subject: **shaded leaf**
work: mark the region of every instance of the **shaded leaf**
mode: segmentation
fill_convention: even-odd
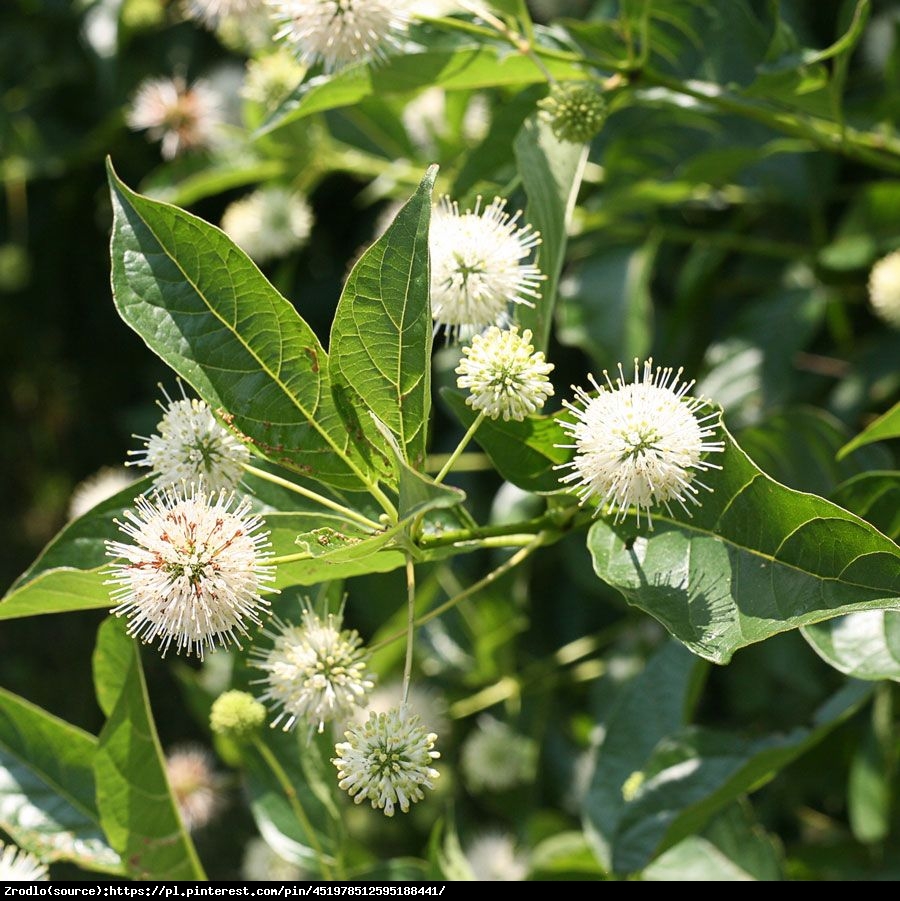
[[[139,879],[206,879],[190,837],[183,826],[166,778],[164,760],[150,707],[137,644],[125,634],[123,624],[109,618],[99,629],[97,659],[121,659],[127,656],[124,647],[131,646],[126,672],[120,682],[121,690],[100,735],[94,763],[98,807],[103,827],[112,846],[121,855],[130,875]]]
[[[48,862],[67,860],[87,869],[108,873],[122,873],[121,860],[105,840],[95,799],[95,783],[92,765],[98,742],[93,736],[0,688],[0,826],[16,844],[35,853]]]
[[[889,610],[875,610],[853,613],[804,627],[802,631],[805,639],[821,658],[841,672],[855,678],[879,681],[885,679],[900,681],[900,612]]]
[[[842,484],[832,493],[831,498],[834,502],[864,518],[895,541],[900,540],[900,471],[863,473],[848,480]]]
[[[873,422],[862,432],[843,446],[838,454],[838,459],[842,459],[858,448],[873,442],[882,441],[900,437],[900,401],[888,411]]]

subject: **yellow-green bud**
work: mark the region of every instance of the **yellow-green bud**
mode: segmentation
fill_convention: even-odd
[[[601,130],[607,115],[607,107],[604,98],[592,84],[578,82],[568,82],[553,85],[549,95],[537,103],[542,112],[542,117],[549,125],[558,140],[573,143],[587,143]]]
[[[258,701],[249,693],[237,690],[231,690],[220,695],[211,706],[210,725],[213,732],[239,741],[249,739],[264,724],[266,717],[266,710],[263,704]]]

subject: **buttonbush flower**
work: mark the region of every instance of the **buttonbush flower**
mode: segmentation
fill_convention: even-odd
[[[240,17],[256,11],[265,4],[265,0],[185,0],[185,10],[188,16],[199,21],[209,28],[213,28],[223,19],[229,17]]]
[[[527,858],[517,852],[513,836],[498,832],[489,832],[478,837],[466,847],[464,853],[473,875],[477,881],[523,881],[529,870]]]
[[[241,93],[244,98],[259,104],[268,110],[276,108],[302,81],[306,69],[287,49],[279,49],[258,58],[248,60],[245,81]]]
[[[31,881],[49,881],[49,872],[47,866],[32,854],[10,844],[0,841],[0,882]]]
[[[257,263],[262,263],[274,258],[282,257],[304,245],[310,233],[313,221],[312,212],[307,202],[301,195],[279,186],[266,186],[230,204],[224,212],[221,225],[223,230]]]
[[[890,326],[900,329],[900,249],[880,259],[872,268],[869,280],[869,296],[871,305],[875,314]]]
[[[125,511],[126,522],[116,521],[120,529],[133,543],[106,541],[108,555],[125,561],[113,563],[107,583],[116,586],[110,595],[116,603],[112,613],[129,617],[128,633],[148,643],[159,639],[163,656],[174,641],[177,652],[195,653],[202,658],[205,648],[240,643],[236,633],[247,635],[246,620],[258,625],[269,603],[260,596],[266,582],[274,580],[274,567],[265,565],[268,532],[259,532],[263,520],[250,512],[247,498],[234,506],[234,495],[208,496],[202,488],[180,489],[172,488],[149,499],[143,495],[136,500],[137,511]]]
[[[718,411],[699,415],[708,402],[702,398],[687,398],[687,393],[695,382],[681,382],[682,369],[658,368],[654,371],[651,359],[645,362],[642,375],[635,359],[634,383],[626,384],[621,364],[615,384],[604,370],[605,385],[601,386],[589,375],[590,382],[599,394],[593,397],[581,388],[575,388],[578,403],[563,402],[575,417],[574,422],[561,422],[574,440],[573,445],[560,445],[577,450],[573,460],[556,468],[572,470],[560,479],[563,484],[574,483],[582,504],[593,500],[615,512],[615,521],[621,521],[630,507],[635,507],[638,522],[643,509],[652,528],[651,507],[662,504],[671,515],[670,502],[675,501],[689,514],[687,503],[699,505],[697,486],[709,489],[696,479],[696,473],[721,468],[703,458],[704,453],[724,451],[723,441],[712,441],[719,421]]]
[[[369,799],[373,808],[382,809],[386,816],[393,816],[397,804],[405,814],[412,804],[425,797],[423,788],[434,789],[433,781],[440,775],[431,765],[441,755],[433,749],[438,735],[425,731],[418,716],[398,708],[385,713],[372,713],[364,725],[351,727],[345,734],[346,741],[335,745],[336,756],[331,761],[337,769],[340,789],[347,791],[357,804]]]
[[[251,738],[259,731],[266,719],[266,710],[263,704],[258,701],[248,692],[237,690],[229,690],[219,695],[213,703],[210,713],[210,727],[213,732],[239,742],[245,741]]]
[[[557,140],[578,144],[589,142],[601,129],[607,116],[606,101],[593,85],[578,82],[554,83],[548,96],[538,102],[542,116],[549,124]]]
[[[310,66],[321,60],[326,73],[350,64],[385,58],[387,47],[399,47],[398,36],[406,30],[409,16],[404,0],[393,2],[389,0],[269,0],[274,17],[284,25],[276,35],[276,39],[284,39],[294,45],[301,62]]]
[[[189,150],[206,148],[211,145],[219,128],[224,121],[220,98],[206,79],[198,79],[189,86],[182,77],[146,79],[139,87],[126,114],[126,123],[134,130],[147,130],[149,139],[161,142],[161,153],[164,159],[171,159]]]
[[[324,620],[308,609],[302,612],[302,626],[279,623],[280,631],[275,637],[274,645],[269,651],[255,652],[256,666],[265,671],[263,701],[272,704],[279,711],[272,725],[277,726],[283,719],[285,731],[291,730],[299,719],[306,720],[321,733],[326,722],[351,717],[358,708],[365,706],[367,695],[375,685],[366,669],[367,655],[357,631],[341,630],[342,620],[340,615],[328,614]]]
[[[158,403],[164,414],[157,426],[158,433],[147,438],[138,435],[145,443],[144,449],[128,453],[138,458],[126,464],[149,468],[155,477],[154,484],[159,489],[182,484],[203,484],[207,491],[232,490],[240,483],[243,473],[243,466],[251,457],[247,447],[217,421],[204,400],[184,398],[173,402],[163,388],[167,404]]]
[[[86,478],[74,488],[69,503],[68,518],[73,521],[133,483],[133,477],[122,467],[104,467]]]
[[[223,809],[225,802],[224,787],[225,781],[223,776],[215,771],[213,756],[200,745],[188,744],[174,747],[165,757],[166,775],[185,827],[189,831],[194,831],[208,824]]]
[[[523,262],[540,242],[540,235],[529,225],[520,225],[521,210],[511,216],[506,210],[506,201],[498,197],[482,210],[480,197],[475,208],[461,213],[457,204],[444,196],[434,209],[430,229],[432,314],[437,328],[443,326],[449,339],[468,336],[505,320],[510,303],[533,306],[533,299],[540,299],[539,285],[545,277],[536,266]]]
[[[456,370],[458,387],[471,391],[465,402],[474,409],[485,413],[489,418],[521,421],[528,415],[540,409],[554,390],[547,377],[555,366],[546,362],[542,352],[535,352],[531,343],[532,333],[527,328],[520,337],[516,326],[506,330],[493,326],[483,334],[474,336],[470,346],[462,348],[463,357]]]
[[[471,732],[462,746],[460,762],[467,786],[474,793],[485,791],[501,792],[530,781],[534,778],[537,763],[538,749],[535,741],[518,733],[505,723],[485,714],[479,718],[476,729]]]

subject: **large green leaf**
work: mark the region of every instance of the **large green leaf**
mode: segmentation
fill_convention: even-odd
[[[291,305],[271,285],[252,262],[224,233],[183,210],[144,197],[128,189],[109,168],[114,217],[111,247],[113,289],[119,313],[145,342],[263,455],[284,466],[338,487],[359,488],[372,474],[337,413],[330,393],[327,356],[314,333]]]
[[[141,879],[205,879],[204,873],[190,837],[184,828],[166,778],[164,760],[150,706],[137,644],[124,633],[124,623],[109,618],[99,629],[95,661],[110,655],[117,662],[128,656],[127,669],[120,682],[120,692],[101,732],[94,762],[97,791],[97,804],[103,826],[111,845],[122,856],[131,877]],[[97,681],[105,680],[105,674],[98,670]],[[131,646],[130,656],[123,650],[124,644]],[[113,699],[107,693],[105,707]]]
[[[886,610],[856,612],[804,627],[802,633],[809,644],[825,661],[839,671],[855,678],[878,681],[886,679],[900,682],[900,611]]]
[[[546,278],[541,289],[541,298],[533,306],[521,305],[517,312],[517,318],[523,327],[532,329],[535,348],[547,351],[557,294],[558,283],[565,257],[569,224],[580,186],[588,151],[588,146],[558,140],[547,123],[536,117],[525,122],[514,143],[517,166],[528,199],[527,222],[540,232],[542,240],[538,256],[539,267]]]
[[[882,441],[900,437],[900,401],[895,406],[873,422],[862,432],[842,447],[837,458],[842,459],[856,449],[872,442]]]
[[[530,416],[521,422],[485,420],[476,432],[475,440],[485,451],[500,474],[507,480],[525,490],[541,492],[552,492],[560,489],[559,474],[553,469],[557,464],[564,463],[570,456],[569,451],[557,445],[571,444],[571,440],[560,424],[556,416]],[[466,428],[476,420],[477,414],[466,404],[464,394],[445,388],[440,394]]]
[[[617,832],[626,804],[629,779],[645,765],[657,743],[665,737],[679,730],[687,723],[704,665],[677,643],[669,642],[650,659],[642,672],[626,687],[603,723],[604,739],[597,752],[591,783],[583,804],[585,824],[595,852],[607,870],[612,866]]]
[[[122,872],[119,857],[105,841],[95,800],[95,786],[92,765],[98,742],[93,736],[0,688],[0,826],[19,846],[31,850],[47,861],[68,860],[86,869],[110,873]]]
[[[838,486],[830,496],[834,502],[864,518],[889,537],[896,541],[900,540],[900,471],[883,472],[877,471],[857,475]]]
[[[654,856],[701,829],[713,814],[745,793],[759,788],[790,763],[820,741],[835,727],[856,711],[873,690],[864,683],[854,682],[847,685],[817,711],[809,727],[798,727],[785,734],[749,740],[744,736],[716,732],[702,727],[690,727],[661,741],[641,770],[641,781],[626,804],[618,823],[613,846],[613,869],[621,874],[635,872],[646,866]]]
[[[360,434],[382,453],[383,466],[393,456],[384,452],[385,439],[368,413],[373,413],[393,433],[407,462],[415,469],[423,468],[431,397],[431,351],[433,328],[431,315],[428,236],[431,208],[431,194],[438,167],[431,167],[416,192],[378,241],[362,255],[347,279],[332,325],[330,344],[331,389],[338,409],[352,434]]]
[[[599,519],[589,531],[588,543],[597,576],[623,593],[629,602],[651,614],[696,653],[717,663],[727,663],[735,650],[778,633],[858,610],[900,607],[900,547],[858,517],[817,496],[790,490],[762,473],[723,428],[726,451],[714,461],[723,468],[705,475],[704,480],[712,489],[692,518],[674,522],[666,516],[656,516],[656,531],[638,536],[631,525],[613,526]]]
[[[364,64],[347,68],[333,75],[314,78],[300,86],[269,118],[262,128],[267,131],[314,113],[353,105],[368,97],[410,93],[424,87],[437,86],[450,90],[523,85],[546,82],[546,74],[533,60],[524,55],[510,52],[504,47],[469,45],[407,53],[390,57],[380,66]],[[557,80],[580,80],[586,78],[583,70],[574,64],[555,60],[544,60],[547,69]]]

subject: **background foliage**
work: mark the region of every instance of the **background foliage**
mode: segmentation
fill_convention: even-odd
[[[894,878],[898,871],[894,682],[900,678],[896,604],[897,454],[900,335],[874,317],[866,304],[868,269],[900,244],[900,6],[886,2],[606,2],[533,5],[547,68],[558,78],[583,77],[582,55],[605,77],[621,76],[607,93],[611,116],[583,161],[577,147],[555,144],[532,114],[546,88],[540,71],[494,36],[423,27],[416,47],[364,73],[349,70],[301,87],[277,107],[238,101],[230,141],[214,152],[160,162],[157,148],[126,127],[122,112],[143,77],[180,70],[236,83],[249,53],[182,19],[173,3],[13,0],[0,10],[3,85],[0,280],[5,385],[2,584],[11,586],[61,526],[74,484],[101,466],[117,464],[159,418],[151,402],[171,373],[120,320],[110,298],[108,242],[112,211],[102,162],[109,153],[120,177],[112,202],[147,219],[166,216],[125,184],[217,223],[228,203],[265,181],[292,184],[310,198],[316,222],[305,249],[264,267],[275,288],[292,301],[310,328],[302,346],[354,349],[357,287],[382,271],[392,241],[380,243],[338,301],[351,265],[376,238],[379,214],[415,193],[430,163],[439,163],[437,190],[461,199],[507,193],[545,235],[540,261],[560,299],[523,315],[556,366],[557,398],[586,374],[644,354],[685,368],[724,410],[730,437],[722,477],[690,526],[661,522],[650,536],[602,521],[565,537],[419,633],[419,679],[445,700],[448,717],[439,792],[388,828],[368,809],[341,809],[354,843],[356,873],[466,876],[465,850],[486,829],[513,833],[534,878]],[[145,848],[140,873],[197,873],[191,841],[154,842],[180,829],[170,802],[160,800],[141,835],[128,828],[117,801],[142,779],[161,780],[157,752],[187,738],[207,742],[207,707],[219,689],[248,681],[241,660],[197,665],[142,652],[146,680],[128,644],[100,610],[19,619],[23,608],[0,609],[0,762],[17,820],[0,827],[55,860],[54,875],[78,876],[72,862],[101,871]],[[453,477],[478,521],[498,525],[543,514],[539,492],[554,487],[552,422],[527,432],[484,426],[478,438],[494,465]],[[309,850],[260,762],[219,744],[222,766],[233,766],[232,803],[225,818],[194,837],[210,877],[234,878],[246,844],[257,831],[289,861],[310,865]],[[535,775],[500,793],[474,788],[458,761],[486,710],[540,748]],[[403,627],[402,579],[386,559],[348,574],[349,621],[374,643]],[[509,552],[488,549],[424,565],[421,607],[476,580]],[[448,452],[461,434],[467,411],[453,392],[443,392],[432,410],[430,450]],[[336,818],[319,773],[293,773],[326,836]],[[680,562],[724,553],[743,579],[708,585]],[[115,502],[72,527],[85,568],[103,558],[97,525]],[[425,432],[400,419],[386,424],[414,461],[425,453]],[[417,423],[430,402],[427,372],[418,385],[380,384],[379,398],[415,392]],[[439,118],[405,114],[430,84],[446,88]],[[83,573],[68,573],[52,588],[60,603],[78,607]],[[402,651],[395,643],[374,658],[384,682],[398,674]],[[455,359],[436,346],[432,387],[448,388]],[[63,781],[71,788],[65,806],[40,802],[42,787]],[[567,241],[563,230],[571,184],[584,174]],[[53,807],[54,816],[26,835],[26,813]],[[822,608],[876,609],[820,622]],[[364,463],[403,479],[391,456]],[[351,395],[363,396],[350,367],[338,376]],[[286,520],[279,533],[287,546],[303,527]],[[60,565],[51,548],[29,575]],[[69,834],[78,838],[78,855],[53,848]],[[718,612],[711,624],[691,615],[692,604]],[[328,484],[354,487],[340,464]],[[482,129],[465,124],[471,106],[481,108]],[[752,568],[762,554],[773,558],[763,577]],[[713,666],[676,643],[654,617]],[[144,749],[126,748],[135,732],[147,737]],[[500,14],[520,15],[517,4],[497,3]],[[144,720],[149,697],[159,736]],[[832,502],[880,530],[858,525]],[[18,696],[62,718],[51,721]]]

